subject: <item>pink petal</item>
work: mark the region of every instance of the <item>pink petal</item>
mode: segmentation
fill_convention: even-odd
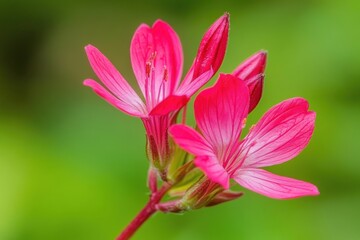
[[[133,37],[130,50],[132,66],[139,85],[147,101],[153,106],[172,93],[178,84],[182,72],[183,60],[182,46],[178,37],[174,30],[166,23],[158,19],[151,28],[144,24],[140,25]]]
[[[234,70],[233,75],[245,81],[246,82],[251,78],[259,74],[263,74],[265,69],[267,57],[267,52],[262,50],[256,53],[247,59],[243,62]]]
[[[186,85],[192,81],[197,78],[205,72],[210,70],[212,67],[214,75],[220,67],[222,63],[225,53],[227,44],[229,28],[229,15],[230,14],[226,13],[221,17],[209,28],[205,34],[202,39],[198,50],[197,55],[189,71],[184,79],[183,84]],[[211,76],[208,80],[212,77]]]
[[[137,112],[141,112],[141,114],[145,114],[145,107],[142,101],[132,88],[106,57],[96,48],[88,44],[85,49],[87,55],[90,63],[94,71],[99,78],[104,84],[122,103],[122,105],[127,106],[126,112]],[[134,109],[130,111],[129,107]]]
[[[273,174],[262,169],[250,168],[245,168],[247,169],[242,169],[233,177],[236,182],[240,184],[240,185],[253,191],[271,198],[282,199],[287,199],[300,197],[305,196],[310,196],[319,194],[317,187],[313,184],[294,179],[281,176]]]
[[[168,79],[165,80],[169,82],[169,93],[172,93],[177,86],[180,80],[182,74],[183,66],[183,52],[181,43],[179,38],[175,31],[165,21],[157,20],[153,26],[153,32],[156,43],[158,45],[157,48],[160,53],[161,50],[163,55],[162,60],[167,70]],[[159,56],[159,62],[160,60],[160,54]]]
[[[87,86],[91,87],[94,91],[97,94],[108,102],[115,107],[128,114],[132,116],[139,117],[144,117],[146,116],[144,112],[143,113],[141,109],[134,108],[134,106],[126,102],[120,100],[115,97],[110,93],[103,87],[100,84],[93,80],[89,79],[88,79],[83,82],[83,83],[86,87]]]
[[[172,136],[175,142],[176,143],[182,148],[192,154],[197,156],[202,155],[214,155],[213,151],[209,143],[197,132],[193,129],[185,125],[179,124],[177,124],[170,127],[169,130],[170,135]]]
[[[260,120],[256,126],[254,126],[244,141],[242,152],[247,154],[245,159],[244,166],[251,167],[260,167],[269,166],[282,163],[291,159],[298,155],[307,145],[312,135],[314,129],[315,113],[308,110],[308,104],[306,100],[301,98],[295,98],[286,100],[271,108]]]
[[[243,124],[248,112],[249,100],[249,96],[248,89],[244,82],[229,74],[227,75],[221,74],[217,82],[214,86],[207,89],[201,92],[196,99],[194,104],[196,121],[199,128],[205,137],[217,151],[221,151],[232,143],[237,142],[242,130]]]
[[[212,156],[197,156],[194,161],[195,165],[201,169],[209,179],[223,186],[224,189],[229,189],[229,176],[225,169],[221,166],[216,157]]]
[[[210,70],[205,72],[198,77],[192,81],[186,84],[183,84],[183,82],[177,90],[176,89],[176,94],[179,95],[185,95],[189,97],[190,97],[196,92],[204,85],[206,84],[213,75],[213,72],[212,67]]]
[[[183,95],[181,96],[171,95],[158,104],[150,113],[149,115],[154,115],[152,116],[159,115],[167,115],[171,112],[176,111],[183,107],[188,101],[189,100],[188,97],[187,97]]]
[[[141,24],[135,32],[131,42],[130,51],[131,61],[134,73],[138,82],[139,86],[145,97],[146,96],[145,87],[145,80],[147,79],[146,68],[146,64],[149,58],[154,51],[154,41],[151,28],[145,24]]]
[[[193,79],[194,68],[195,62],[196,59],[195,58],[189,70],[186,74],[182,82],[181,81],[181,85],[187,85],[191,83]],[[211,75],[208,80],[213,76],[214,75]],[[215,74],[214,72],[213,74]]]

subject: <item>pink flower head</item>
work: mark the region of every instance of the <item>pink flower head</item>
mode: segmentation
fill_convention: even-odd
[[[202,39],[198,52],[193,64],[184,80],[180,83],[183,64],[183,55],[182,48],[179,38],[175,32],[168,24],[161,20],[157,20],[152,27],[142,23],[136,31],[132,39],[130,50],[131,61],[136,79],[142,93],[141,97],[137,94],[115,67],[98,49],[90,45],[86,46],[85,50],[92,68],[106,88],[94,80],[88,79],[84,81],[84,85],[91,87],[98,95],[115,107],[129,115],[141,118],[146,129],[148,145],[148,153],[155,166],[160,168],[165,166],[170,154],[167,131],[176,113],[187,103],[189,98],[211,78],[221,65],[224,57],[227,42],[229,26],[229,16],[226,14],[221,17],[211,26]]]
[[[246,83],[231,75],[220,75],[219,79],[215,85],[201,92],[196,99],[194,107],[196,121],[201,134],[191,128],[184,125],[173,125],[169,131],[178,145],[195,156],[194,162],[206,175],[209,179],[221,185],[224,189],[228,189],[230,185],[229,180],[233,179],[239,184],[246,188],[269,197],[281,199],[293,198],[308,195],[315,195],[320,194],[315,186],[309,183],[273,174],[260,168],[285,162],[297,156],[308,143],[312,135],[314,129],[315,113],[308,110],[308,104],[306,100],[301,98],[288,99],[271,108],[250,131],[248,135],[240,142],[239,139],[246,120],[251,99]]]

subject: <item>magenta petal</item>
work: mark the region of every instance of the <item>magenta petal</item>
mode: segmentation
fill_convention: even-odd
[[[183,65],[183,52],[181,43],[179,38],[175,31],[165,22],[161,20],[157,20],[153,26],[153,31],[155,42],[157,45],[158,52],[157,53],[157,57],[158,61],[163,61],[163,65],[159,72],[160,76],[162,73],[164,78],[164,66],[166,69],[166,77],[168,78],[164,80],[169,82],[168,86],[169,94],[173,93],[174,89],[178,86],[182,73]]]
[[[130,53],[133,70],[139,86],[145,97],[146,96],[145,81],[147,78],[146,62],[149,60],[151,53],[155,51],[154,46],[154,41],[151,28],[145,24],[141,24],[135,32],[131,42]]]
[[[249,100],[249,96],[248,89],[244,82],[229,74],[227,75],[221,74],[217,82],[214,86],[204,90],[197,97],[194,104],[196,121],[205,138],[211,143],[214,148],[220,151],[225,147],[226,148],[232,143],[237,142],[242,130],[243,124],[248,112]]]
[[[194,161],[195,165],[201,169],[209,179],[223,186],[224,189],[229,189],[229,176],[225,169],[221,166],[216,157],[212,156],[197,156]]]
[[[213,151],[209,143],[197,132],[193,129],[185,125],[179,124],[177,124],[170,127],[169,132],[170,134],[178,145],[185,150],[194,155],[213,155]]]
[[[179,82],[182,73],[183,57],[182,47],[179,38],[173,29],[166,23],[158,19],[151,28],[144,24],[140,25],[133,37],[130,50],[132,66],[139,85],[147,101],[151,106],[155,105],[164,98],[173,93]]]
[[[139,110],[144,109],[144,105],[142,101],[132,88],[126,81],[123,77],[105,56],[96,48],[93,46],[89,45],[85,47],[85,49],[87,55],[90,63],[94,71],[99,78],[110,91],[120,100],[130,105],[132,105]]]
[[[140,108],[138,109],[132,105],[126,102],[124,102],[116,98],[103,87],[98,83],[95,81],[90,79],[86,79],[83,83],[86,87],[87,86],[91,87],[94,91],[97,94],[108,102],[115,107],[128,114],[137,117],[145,117],[145,113]]]
[[[300,197],[305,196],[310,196],[319,194],[317,187],[313,184],[294,179],[281,176],[273,174],[262,169],[249,168],[239,170],[233,178],[240,185],[253,191],[271,198],[282,199],[287,199]]]
[[[194,72],[192,78],[195,79],[203,73],[207,71],[211,68],[213,68],[215,74],[222,63],[225,53],[227,45],[228,36],[229,28],[229,15],[230,14],[226,13],[216,21],[207,31],[203,37],[198,50],[196,58],[194,64]]]
[[[233,75],[245,81],[246,82],[251,78],[259,74],[263,74],[265,69],[267,57],[267,52],[265,51],[259,51],[247,59],[243,62],[234,70]]]
[[[306,100],[301,98],[295,98],[286,100],[271,108],[252,129],[244,141],[242,151],[247,153],[244,163],[244,167],[264,167],[282,163],[291,159],[298,155],[307,145],[312,135],[314,129],[315,113],[308,110],[308,104]]]
[[[185,85],[187,85],[192,82],[193,78],[194,69],[194,65],[195,59],[189,70],[186,74],[182,81],[180,86]],[[208,80],[212,77],[214,73],[212,73],[212,74],[209,78]]]
[[[176,94],[179,95],[185,95],[189,97],[190,97],[196,92],[204,85],[206,84],[213,75],[213,71],[211,68],[210,70],[205,72],[191,82],[183,82],[176,91]]]
[[[161,102],[153,109],[152,110],[149,115],[155,116],[156,115],[166,115],[170,113],[171,112],[176,111],[183,107],[188,101],[189,100],[188,97],[187,97],[183,95],[181,96],[172,95],[168,97]]]

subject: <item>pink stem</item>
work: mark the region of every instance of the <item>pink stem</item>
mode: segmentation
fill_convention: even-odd
[[[156,212],[155,205],[158,204],[167,191],[171,188],[171,185],[167,183],[164,183],[162,187],[156,192],[152,194],[149,201],[145,206],[138,214],[123,231],[116,239],[117,240],[125,240],[130,239],[130,238],[141,226],[146,220]]]

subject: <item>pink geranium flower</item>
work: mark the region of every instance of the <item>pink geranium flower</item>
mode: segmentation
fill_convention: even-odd
[[[206,32],[202,40],[196,57],[192,66],[183,81],[180,83],[183,65],[183,55],[182,48],[179,38],[175,32],[168,24],[161,20],[157,20],[152,27],[142,23],[136,31],[131,42],[130,53],[132,65],[136,79],[143,96],[138,95],[106,57],[96,48],[90,45],[86,46],[85,50],[92,68],[106,88],[90,78],[84,81],[84,85],[89,86],[100,96],[115,107],[129,115],[141,118],[146,129],[147,135],[148,154],[156,168],[164,168],[169,157],[170,153],[167,130],[177,112],[187,103],[189,98],[211,78],[219,68],[223,60],[227,43],[229,26],[229,14],[224,14]]]
[[[298,155],[307,145],[312,135],[314,129],[315,113],[308,110],[308,104],[306,100],[301,98],[288,99],[271,108],[250,131],[248,135],[240,142],[239,139],[249,111],[250,99],[249,90],[245,82],[232,75],[221,75],[216,84],[212,87],[202,91],[196,99],[194,107],[196,122],[200,133],[185,125],[173,125],[169,131],[178,145],[195,156],[194,162],[206,175],[209,179],[219,184],[227,190],[230,185],[230,179],[234,180],[243,187],[272,198],[284,199],[319,194],[318,190],[313,184],[273,174],[260,168],[279,164],[287,161]]]

